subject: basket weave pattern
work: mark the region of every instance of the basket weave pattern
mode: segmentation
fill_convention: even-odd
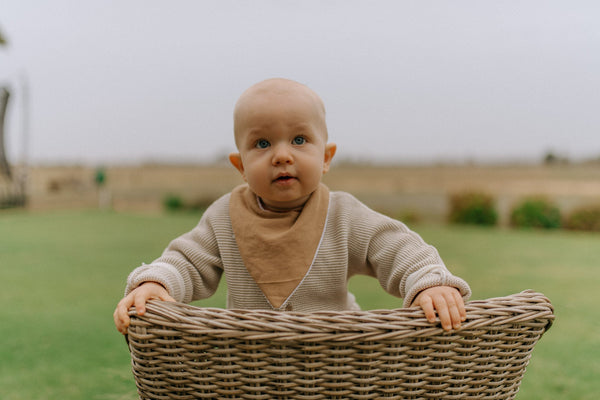
[[[553,309],[548,299],[538,293],[526,291],[506,297],[467,302],[467,318],[459,330],[446,332],[426,320],[420,308],[388,310],[308,313],[255,310],[227,310],[151,301],[144,317],[138,317],[133,310],[128,336],[134,375],[141,399],[305,399],[514,399],[534,346],[554,320]]]

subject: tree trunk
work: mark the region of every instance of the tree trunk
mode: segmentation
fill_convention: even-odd
[[[9,91],[5,88],[1,87],[0,90],[0,175],[4,175],[10,179],[12,178],[10,167],[7,159],[5,150],[4,131],[4,123],[6,112],[8,102],[10,95]]]

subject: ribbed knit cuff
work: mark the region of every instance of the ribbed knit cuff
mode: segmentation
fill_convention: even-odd
[[[431,287],[444,286],[454,287],[458,290],[465,301],[468,300],[471,294],[471,290],[467,282],[460,278],[453,275],[442,265],[433,265],[415,272],[409,276],[406,282],[406,294],[403,303],[403,307],[410,307],[416,296],[422,291]]]
[[[183,302],[185,293],[185,286],[184,279],[176,268],[169,264],[160,262],[147,265],[143,265],[132,271],[127,280],[127,286],[125,292],[126,295],[145,282],[157,282],[164,286],[169,293],[176,301]]]

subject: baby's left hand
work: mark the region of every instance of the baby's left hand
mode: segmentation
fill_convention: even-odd
[[[456,329],[460,328],[462,322],[466,320],[466,312],[463,300],[459,292],[456,288],[448,286],[438,286],[422,290],[411,304],[414,306],[421,306],[429,322],[434,323],[436,319],[436,310],[439,317],[443,329],[448,331],[453,328]]]

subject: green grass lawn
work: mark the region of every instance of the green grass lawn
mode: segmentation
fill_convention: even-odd
[[[151,262],[173,237],[192,228],[199,218],[198,214],[176,214],[157,216],[71,211],[39,214],[16,212],[0,212],[0,301],[0,400],[33,399],[137,399],[129,364],[129,356],[124,339],[113,327],[112,312],[122,293],[128,272],[142,262]],[[475,299],[506,295],[530,288],[544,293],[553,301],[557,317],[556,323],[537,346],[517,399],[596,399],[600,390],[600,329],[598,306],[600,302],[600,235],[562,232],[510,231],[476,228],[417,226],[416,230],[429,242],[435,245],[451,270],[469,281]],[[364,308],[396,308],[402,302],[382,292],[374,279],[361,277],[351,280],[351,288]],[[224,293],[221,289],[216,296],[199,304],[224,307]]]

